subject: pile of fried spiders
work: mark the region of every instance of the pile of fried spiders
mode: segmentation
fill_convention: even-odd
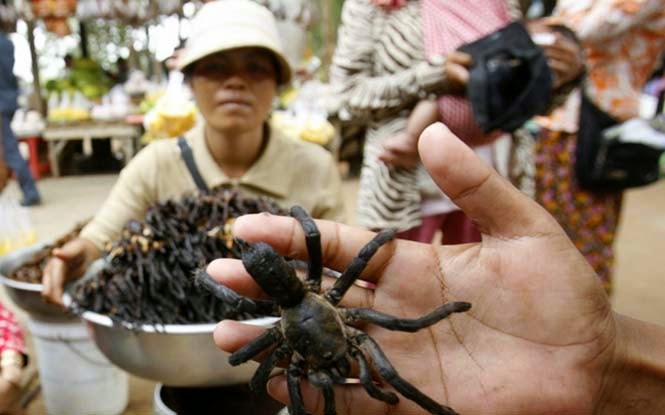
[[[351,369],[350,359],[357,361],[361,384],[371,397],[392,405],[398,404],[399,399],[396,394],[377,386],[371,375],[375,373],[402,395],[432,414],[443,415],[457,414],[454,410],[431,399],[400,376],[379,346],[369,335],[352,325],[359,322],[372,323],[390,330],[413,332],[432,325],[452,314],[469,310],[472,304],[465,302],[449,302],[418,319],[402,319],[367,308],[344,308],[339,306],[341,299],[366,267],[369,261],[382,246],[394,238],[394,231],[382,231],[363,247],[330,289],[321,294],[321,282],[323,270],[320,233],[313,219],[302,207],[294,206],[289,212],[303,227],[309,258],[306,279],[301,281],[293,267],[269,245],[261,242],[251,243],[236,239],[242,250],[241,259],[247,271],[272,300],[254,300],[247,298],[216,282],[203,270],[197,271],[197,282],[208,289],[223,302],[243,313],[257,313],[281,318],[276,325],[231,355],[228,362],[234,366],[247,362],[262,352],[271,349],[256,371],[250,382],[251,389],[258,392],[265,391],[265,384],[279,361],[287,361],[286,377],[290,398],[289,415],[306,415],[299,380],[305,376],[310,383],[321,389],[324,397],[324,415],[336,415],[333,385],[344,382]]]

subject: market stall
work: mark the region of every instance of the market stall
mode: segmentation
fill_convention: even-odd
[[[147,91],[159,86],[148,81],[150,74],[144,72],[135,64],[128,67],[126,59],[118,59],[117,69],[112,72],[90,56],[89,49],[90,27],[102,20],[116,21],[125,27],[142,29],[162,16],[181,15],[183,2],[179,0],[154,2],[155,1],[34,0],[16,3],[19,17],[28,23],[27,39],[31,49],[35,106],[45,120],[37,132],[32,127],[30,136],[46,142],[51,173],[57,177],[62,171],[63,152],[70,142],[80,141],[84,145],[75,147],[77,152],[83,149],[83,158],[90,158],[94,146],[96,152],[100,145],[110,148],[103,153],[110,154],[113,159],[108,165],[119,165],[120,161],[128,162],[138,149],[142,132],[142,114],[140,104]],[[40,77],[37,61],[38,52],[35,46],[34,30],[38,25],[60,38],[77,30],[79,38],[80,57],[65,56],[65,70],[58,77],[47,79]],[[131,35],[121,47],[129,47],[130,56],[134,53]],[[148,61],[148,70],[154,69]]]
[[[130,160],[138,149],[138,140],[141,134],[141,127],[137,125],[133,125],[123,121],[108,122],[100,121],[87,121],[67,125],[49,124],[42,133],[43,138],[48,144],[48,155],[52,173],[56,177],[60,176],[59,160],[63,150],[68,141],[77,140],[83,141],[84,154],[89,155],[92,148],[91,141],[99,139],[112,139],[112,146],[114,141],[119,141],[124,155],[124,160]]]

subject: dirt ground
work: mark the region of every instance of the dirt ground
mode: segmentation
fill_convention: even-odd
[[[665,257],[663,250],[665,235],[665,181],[648,188],[630,191],[626,195],[621,227],[617,244],[618,253],[615,292],[612,300],[616,310],[634,317],[665,325],[665,285],[663,281],[665,274]],[[41,240],[48,240],[68,231],[75,223],[91,216],[106,197],[116,178],[113,174],[59,178],[40,180],[39,185],[43,195],[44,205],[30,209],[30,216]],[[155,383],[131,376],[130,385],[130,401],[125,414],[147,415],[152,413],[152,396]],[[357,182],[348,180],[345,184],[345,196],[349,212],[353,212]],[[46,413],[39,394],[28,408],[27,415],[41,415]],[[7,192],[19,195],[14,185]],[[19,317],[24,323],[25,315],[18,310]],[[0,296],[5,303],[9,302],[3,292]],[[26,329],[29,344],[31,344],[30,336]]]

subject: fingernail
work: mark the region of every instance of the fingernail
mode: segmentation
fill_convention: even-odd
[[[430,130],[432,131],[427,134],[435,133],[433,134],[440,135],[445,134],[450,131],[449,129],[444,123],[440,122],[435,122],[426,128],[423,134],[429,131]]]
[[[270,378],[266,384],[266,389],[267,387],[268,391],[275,390],[282,388],[286,388],[286,378],[283,374],[279,374]]]
[[[253,218],[260,215],[266,216],[270,216],[272,215],[268,212],[260,212],[262,213],[247,214],[240,216],[233,222],[233,226],[232,231],[233,229],[234,234],[239,227],[243,226],[244,223],[249,221],[254,220]]]

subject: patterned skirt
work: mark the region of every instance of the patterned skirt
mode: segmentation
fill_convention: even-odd
[[[536,175],[535,186],[535,199],[552,214],[600,277],[608,294],[612,291],[612,274],[614,258],[613,244],[619,220],[623,193],[595,193],[580,188],[575,177],[575,158],[577,135],[542,129],[536,141],[535,154]]]

